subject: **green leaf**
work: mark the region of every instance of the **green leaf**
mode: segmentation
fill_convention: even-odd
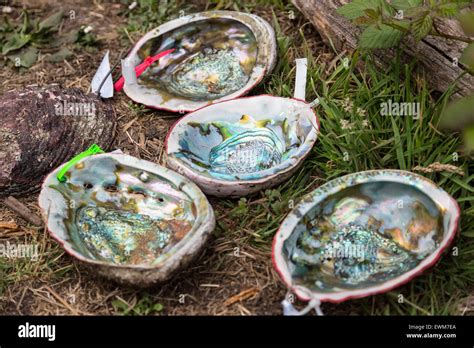
[[[474,151],[474,125],[471,125],[471,126],[463,130],[463,136],[465,149],[466,149],[468,153]]]
[[[26,35],[15,33],[10,38],[5,44],[2,49],[2,54],[6,56],[9,52],[17,50],[21,48],[27,44],[30,41],[31,37],[30,35]]]
[[[37,60],[38,50],[37,48],[31,46],[22,49],[16,54],[7,55],[9,59],[14,62],[14,63],[16,67],[18,62],[20,64],[18,65],[26,68],[29,68],[35,64]]]
[[[21,34],[25,34],[28,30],[29,24],[29,15],[27,11],[25,10],[23,10],[21,14],[23,17],[23,23],[21,28],[20,31]]]
[[[470,70],[474,71],[474,43],[470,43],[465,49],[462,54],[460,61],[467,66]]]
[[[463,29],[466,35],[473,36],[474,36],[474,11],[470,11],[460,14],[458,18]]]
[[[382,0],[355,0],[337,9],[336,12],[342,15],[351,20],[356,18],[365,16],[365,11],[369,9],[376,10],[383,6],[382,2],[385,2]]]
[[[441,115],[441,119],[440,126],[443,128],[453,130],[458,130],[474,125],[474,96],[471,96],[459,99],[449,104],[443,111]]]
[[[413,22],[412,27],[413,37],[414,35],[415,39],[419,41],[428,35],[431,31],[433,24],[433,20],[430,15],[427,14]]]
[[[410,28],[411,23],[409,20],[405,20],[391,19],[390,22],[385,23],[391,26],[395,29],[398,27],[403,29],[397,29],[404,32],[409,30]]]
[[[378,11],[374,9],[368,8],[370,9],[365,9],[364,12],[366,16],[372,19],[379,19],[380,17],[379,11]]]
[[[56,47],[63,46],[69,44],[75,43],[79,38],[79,30],[75,29],[72,30],[60,36],[58,40],[57,40],[52,44]]]
[[[361,25],[365,26],[378,23],[378,20],[372,18],[366,17],[359,17],[351,21],[356,25]]]
[[[55,13],[39,23],[38,27],[38,31],[50,31],[56,29],[59,25],[60,24],[63,17],[64,13],[63,11],[58,11],[60,12]]]
[[[466,237],[473,238],[474,238],[474,230],[469,230],[471,231],[462,231],[462,235]]]
[[[450,18],[458,15],[459,11],[459,5],[455,3],[447,3],[449,4],[445,4],[439,5],[437,10],[436,11],[437,14],[442,17],[446,17]]]
[[[363,48],[373,49],[376,48],[387,48],[395,46],[400,40],[403,34],[402,32],[387,25],[382,24],[378,26],[376,25],[372,25],[366,28],[362,33],[359,40],[359,46]]]
[[[404,11],[404,17],[414,19],[419,18],[423,16],[428,13],[429,13],[426,8],[427,7],[421,6],[418,7],[408,8],[405,10]]]
[[[420,6],[423,4],[423,0],[392,0],[391,4],[395,9],[405,11],[412,8]]]
[[[53,54],[46,58],[46,61],[53,63],[57,63],[66,60],[72,56],[74,54],[68,48],[64,47],[59,51],[57,53]]]
[[[121,314],[126,315],[130,310],[129,305],[125,302],[124,301],[119,299],[116,299],[111,302],[112,304],[112,305],[116,311],[121,312]]]
[[[162,304],[158,303],[157,303],[153,305],[152,310],[156,312],[158,312],[162,311],[164,307],[163,306]]]
[[[394,118],[395,117],[391,117],[392,126],[394,134],[396,150],[396,155],[398,162],[399,168],[405,170],[406,168],[406,164],[404,155],[403,146],[400,134],[399,128]]]
[[[447,4],[443,4],[439,5],[436,11],[439,16],[444,17],[452,17],[456,16],[459,12],[459,5],[456,3],[445,3]]]

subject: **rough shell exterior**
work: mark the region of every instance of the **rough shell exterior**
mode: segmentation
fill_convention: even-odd
[[[48,87],[9,91],[0,97],[0,197],[10,195],[19,196],[36,190],[46,174],[78,153],[83,151],[94,143],[99,144],[103,149],[107,149],[113,141],[116,124],[115,114],[111,105],[98,99],[94,94],[87,95],[78,89],[63,89],[58,86],[48,86]]]

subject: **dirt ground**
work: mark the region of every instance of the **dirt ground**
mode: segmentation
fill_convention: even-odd
[[[257,247],[248,242],[248,236],[252,231],[232,230],[233,220],[228,214],[230,210],[215,199],[211,199],[218,220],[229,226],[228,232],[218,229],[206,249],[193,265],[180,273],[168,283],[145,290],[126,288],[98,278],[88,272],[62,251],[43,229],[29,224],[0,204],[0,221],[13,223],[18,228],[2,229],[0,237],[3,242],[10,241],[38,243],[42,252],[39,262],[15,266],[19,271],[16,279],[9,279],[0,301],[0,312],[4,314],[61,315],[114,314],[121,313],[114,304],[118,301],[126,304],[138,314],[154,314],[149,312],[152,304],[159,303],[163,305],[162,315],[278,315],[282,314],[280,302],[284,298],[286,290],[272,267],[270,254],[271,240],[265,245]],[[80,24],[92,25],[95,33],[102,43],[97,53],[77,52],[74,58],[66,62],[54,65],[46,62],[41,54],[38,64],[21,74],[10,68],[2,68],[0,75],[0,92],[33,84],[43,85],[58,83],[65,87],[76,87],[87,91],[92,77],[106,50],[110,50],[112,65],[131,45],[119,41],[118,27],[126,25],[126,19],[119,14],[127,5],[90,1],[76,1],[68,0],[59,2],[66,13],[74,9],[77,22],[65,21],[61,30]],[[112,99],[119,123],[114,147],[137,157],[163,164],[163,144],[167,131],[179,115],[155,111],[143,111],[130,107],[131,101],[122,93]],[[31,1],[21,1],[31,13],[48,14],[55,11],[56,1]],[[306,25],[304,30],[309,31],[313,39],[309,43],[314,50],[329,52],[322,44],[310,25]],[[39,215],[36,194],[19,199]],[[258,13],[271,22],[272,13],[263,9]],[[336,306],[325,306],[326,311],[337,313]],[[281,29],[288,32],[294,31],[293,23]],[[306,22],[299,16],[296,20],[299,28]],[[135,35],[129,39],[135,41],[140,37]]]

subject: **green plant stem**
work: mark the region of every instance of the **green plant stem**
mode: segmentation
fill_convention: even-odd
[[[386,20],[384,17],[382,20],[383,25],[384,24],[393,27],[393,28],[403,32],[404,33],[409,33],[409,29],[403,27],[396,24],[392,21],[390,20]]]
[[[455,36],[455,35],[444,34],[437,32],[432,32],[428,35],[434,36],[443,37],[443,38],[455,40],[460,41],[467,43],[474,43],[474,40],[466,37]]]

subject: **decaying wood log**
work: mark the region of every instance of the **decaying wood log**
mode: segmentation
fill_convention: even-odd
[[[405,41],[406,45],[402,45],[405,55],[404,60],[408,61],[415,56],[418,60],[418,66],[424,70],[426,79],[431,88],[438,91],[445,91],[451,83],[465,71],[465,67],[461,64],[456,64],[467,44],[462,42],[438,37],[429,36],[419,42],[407,37]],[[356,48],[359,35],[361,31],[347,19],[335,11],[335,10],[351,0],[292,0],[295,6],[311,21],[327,44],[333,44],[336,49],[340,51],[346,50],[351,51]],[[458,81],[456,95],[461,96],[473,94],[474,90],[474,76],[466,74]],[[440,32],[451,35],[464,36],[456,20],[444,20],[435,22]],[[379,50],[374,51],[376,63],[382,66],[386,66],[395,58],[395,49]]]

